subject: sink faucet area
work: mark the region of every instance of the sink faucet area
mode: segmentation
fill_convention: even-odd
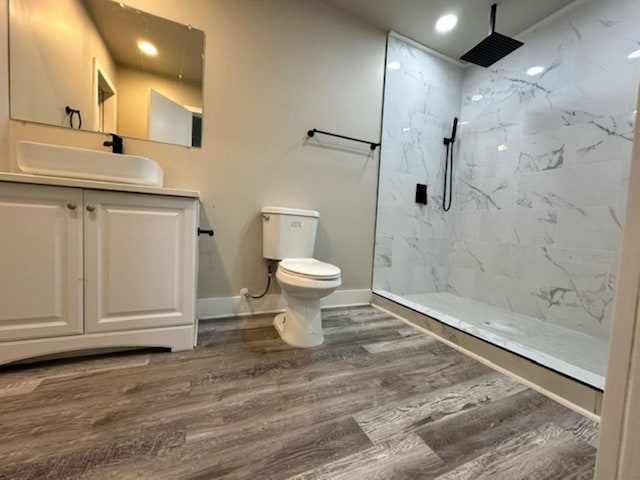
[[[117,154],[124,154],[123,145],[123,138],[113,133],[109,134],[113,138],[109,141],[103,142],[103,146],[112,148],[112,153]]]
[[[94,150],[40,143],[28,141],[18,141],[17,146],[17,160],[18,166],[22,172],[31,174],[112,182],[163,187],[163,168],[153,160],[140,156],[120,154]]]

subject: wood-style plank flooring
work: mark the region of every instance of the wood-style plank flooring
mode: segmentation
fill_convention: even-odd
[[[199,347],[191,352],[171,353],[146,351],[0,368],[0,479],[217,479],[454,479],[493,480],[591,479],[593,475],[598,429],[594,423],[372,307],[324,310],[325,345],[312,349],[296,349],[283,344],[271,324],[271,315],[200,323]]]

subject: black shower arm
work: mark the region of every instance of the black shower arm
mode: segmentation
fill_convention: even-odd
[[[490,16],[490,24],[489,35],[492,35],[495,31],[496,20],[497,12],[497,4],[493,4],[491,7]]]

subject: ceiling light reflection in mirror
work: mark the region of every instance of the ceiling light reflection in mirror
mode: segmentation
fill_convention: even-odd
[[[143,40],[139,40],[141,41],[138,41],[137,45],[141,52],[147,55],[151,56],[155,56],[159,53],[158,52],[157,48],[151,43]],[[182,74],[177,75],[180,77],[181,75]]]

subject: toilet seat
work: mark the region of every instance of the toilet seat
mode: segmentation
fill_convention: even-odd
[[[334,280],[340,278],[341,272],[340,268],[328,263],[322,262],[312,258],[293,258],[289,259],[283,259],[280,263],[278,268],[285,273],[296,276],[314,280]]]

